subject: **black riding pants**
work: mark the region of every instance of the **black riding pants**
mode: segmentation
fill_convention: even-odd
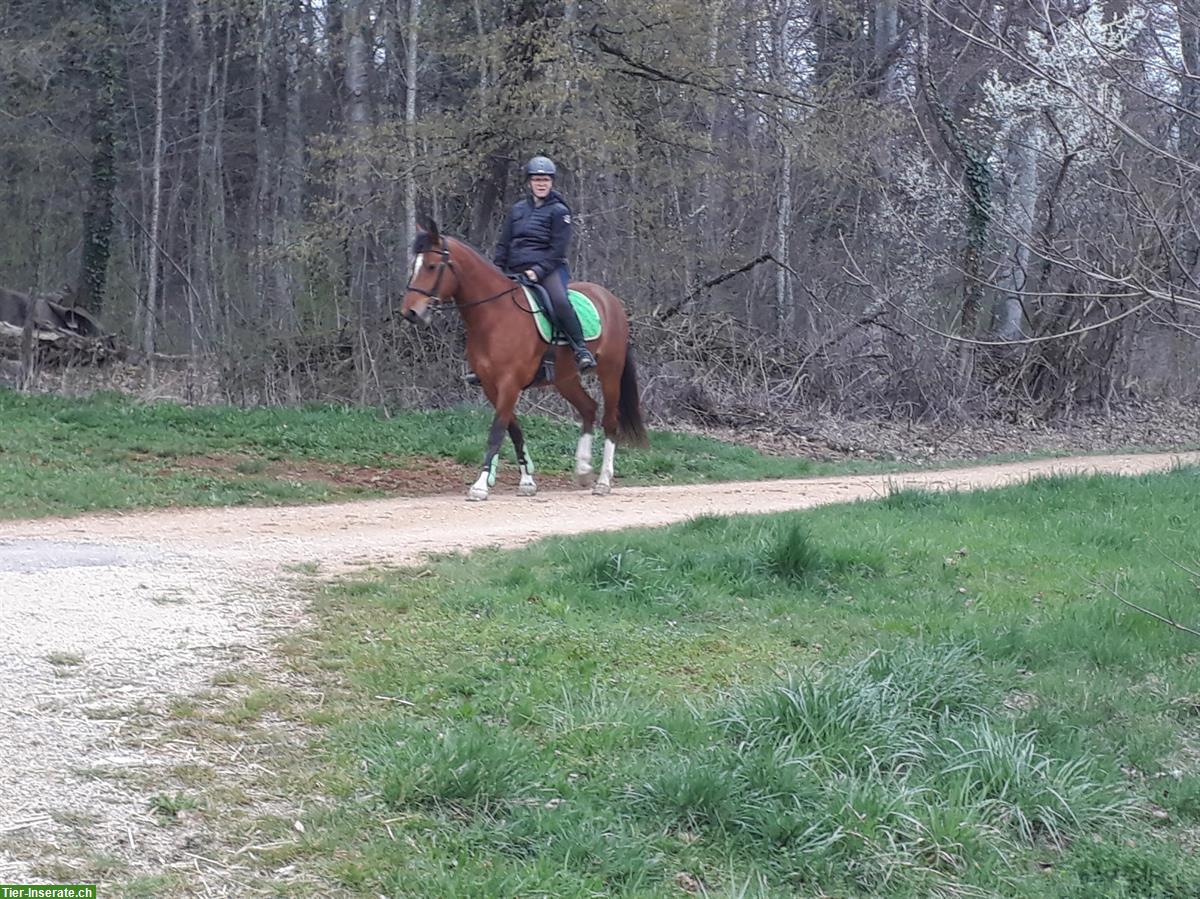
[[[560,268],[550,273],[539,282],[547,291],[556,318],[560,326],[572,343],[579,346],[584,346],[581,326],[575,312],[568,299],[566,272]]]

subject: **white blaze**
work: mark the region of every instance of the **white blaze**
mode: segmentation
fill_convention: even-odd
[[[424,254],[422,253],[416,255],[411,280],[415,280],[424,262]]]

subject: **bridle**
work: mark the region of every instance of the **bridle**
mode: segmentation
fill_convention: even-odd
[[[440,260],[433,285],[431,290],[412,286],[412,277],[406,287],[406,292],[414,292],[427,297],[434,302],[441,303],[446,301],[438,295],[438,289],[443,275],[448,267],[453,273],[454,268],[450,258],[449,248],[444,244],[439,250]]]
[[[432,303],[443,304],[448,301],[437,293],[444,272],[448,269],[458,275],[450,256],[449,246],[444,243],[438,251],[440,258],[432,287],[428,290],[413,286],[411,277],[406,288],[406,292],[414,292],[429,298]],[[464,309],[490,302],[522,288],[519,283],[513,283],[510,287],[483,299],[458,304],[458,309]],[[444,306],[439,305],[432,308],[440,311]]]

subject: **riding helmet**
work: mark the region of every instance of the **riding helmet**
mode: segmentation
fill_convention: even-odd
[[[544,175],[552,177],[556,177],[556,167],[552,160],[544,156],[539,156],[532,157],[525,167],[525,174],[527,178],[537,175]]]

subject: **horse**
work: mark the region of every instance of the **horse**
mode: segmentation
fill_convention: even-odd
[[[468,491],[468,501],[485,501],[495,483],[500,450],[506,431],[512,439],[520,469],[519,496],[535,496],[534,466],[514,409],[524,389],[551,383],[535,383],[549,347],[540,336],[521,287],[465,241],[440,234],[436,223],[429,220],[413,241],[413,267],[400,312],[407,321],[428,325],[436,304],[453,301],[465,325],[467,358],[495,412],[489,434],[482,471]],[[575,455],[575,477],[580,486],[592,485],[593,495],[606,495],[611,492],[617,443],[645,446],[648,440],[641,414],[636,368],[630,340],[629,323],[622,302],[606,288],[592,282],[572,282],[569,288],[586,295],[595,305],[601,320],[601,335],[587,344],[597,359],[596,373],[604,403],[602,423],[605,437],[599,478],[593,477],[593,430],[598,404],[584,387],[569,346],[555,348],[553,386],[577,410],[582,424]]]

